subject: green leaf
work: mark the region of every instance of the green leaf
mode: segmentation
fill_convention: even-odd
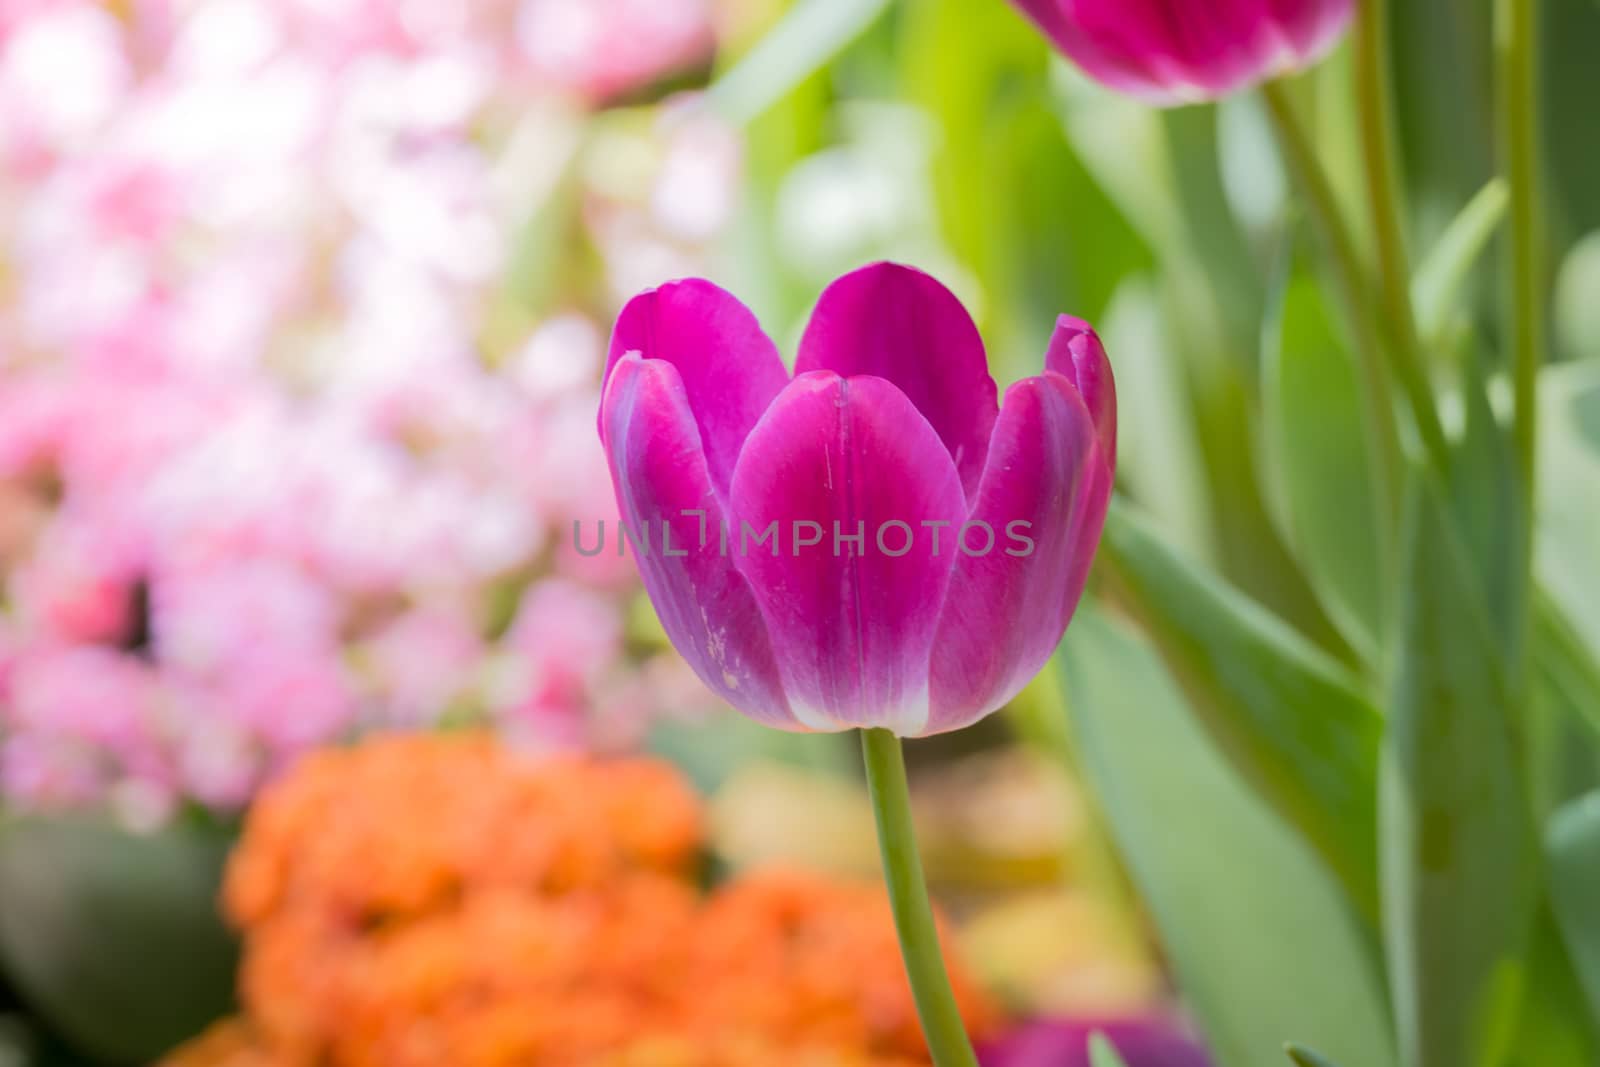
[[[1450,454],[1446,485],[1455,526],[1474,585],[1486,609],[1497,656],[1507,668],[1521,657],[1522,621],[1528,618],[1530,590],[1524,588],[1525,578],[1517,545],[1525,535],[1518,520],[1516,464],[1509,437],[1492,410],[1482,354],[1472,349],[1466,353],[1462,386],[1466,428]]]
[[[1257,398],[1260,374],[1254,355],[1258,346],[1258,332],[1247,343],[1234,340],[1217,319],[1218,307],[1204,268],[1199,262],[1169,262],[1163,276],[1163,313],[1172,353],[1182,368],[1208,495],[1214,552],[1206,559],[1239,588],[1319,645],[1343,657],[1349,648],[1325,617],[1313,591],[1288,551],[1270,514],[1263,486],[1256,477],[1261,446]],[[1249,360],[1239,356],[1241,346],[1250,352]]]
[[[1285,1050],[1290,1059],[1299,1067],[1339,1067],[1331,1060],[1310,1049],[1298,1045],[1290,1044]]]
[[[1528,978],[1520,1009],[1508,1067],[1593,1067],[1600,1059],[1600,1051],[1585,995],[1547,897],[1538,910],[1529,955]]]
[[[1125,1062],[1107,1037],[1099,1030],[1090,1035],[1089,1046],[1090,1067],[1127,1067]]]
[[[149,835],[136,835],[91,818],[16,816],[0,821],[0,956],[20,993],[64,1037],[85,1052],[116,1061],[149,1061],[196,1033],[231,1008],[236,946],[217,913],[216,899],[229,840],[218,831],[179,824]]]
[[[1167,318],[1155,280],[1140,278],[1123,286],[1098,329],[1115,361],[1119,410],[1117,482],[1134,499],[1138,500],[1171,543],[1194,558],[1214,558],[1214,534],[1205,460],[1183,362],[1167,336]]]
[[[1484,1067],[1499,1063],[1508,1046],[1527,967],[1524,957],[1534,912],[1536,859],[1498,638],[1490,625],[1475,571],[1437,487],[1423,482],[1412,496],[1398,668],[1391,701],[1382,783],[1381,859],[1387,956],[1402,1054],[1413,1067]]]
[[[1544,587],[1592,655],[1600,655],[1600,553],[1595,552],[1595,531],[1600,522],[1600,361],[1545,368],[1540,377],[1540,411],[1538,565]]]
[[[1504,217],[1509,200],[1508,186],[1501,177],[1489,181],[1448,225],[1415,272],[1411,289],[1420,331],[1426,345],[1437,345],[1443,340],[1458,312],[1466,283]]]
[[[1304,1039],[1360,1067],[1395,1067],[1373,943],[1321,863],[1241,781],[1199,726],[1158,656],[1123,624],[1085,605],[1069,630],[1060,660],[1066,679],[1072,723],[1086,776],[1159,931],[1180,988],[1219,1063],[1232,1067],[1280,1067],[1286,1039]]]
[[[1130,222],[1157,259],[1163,341],[1186,394],[1184,421],[1194,425],[1194,446],[1182,454],[1181,464],[1197,467],[1206,503],[1209,562],[1322,646],[1341,656],[1349,652],[1278,536],[1254,474],[1261,443],[1257,434],[1258,342],[1263,297],[1261,271],[1240,231],[1220,179],[1212,108],[1186,109],[1183,115],[1162,113],[1100,86],[1059,60],[1054,70],[1055,107],[1074,150],[1101,190]],[[1074,218],[1095,218],[1096,209],[1073,203]],[[1072,236],[1072,242],[1098,253],[1098,247]],[[1175,462],[1170,455],[1151,459],[1150,465]],[[1138,393],[1125,391],[1135,406],[1143,400]],[[1217,269],[1219,252],[1227,267]],[[1141,423],[1126,419],[1130,431]]]
[[[1600,186],[1600,139],[1582,132],[1592,130],[1594,86],[1594,57],[1600,53],[1600,5],[1591,0],[1549,0],[1539,5],[1543,21],[1540,67],[1545,129],[1553,132],[1545,140],[1555,249],[1560,252],[1571,238],[1600,228],[1600,200],[1594,193]]]
[[[1376,919],[1375,845],[1377,758],[1381,729],[1380,716],[1362,694],[1354,678],[1274,616],[1208,574],[1177,558],[1129,508],[1116,502],[1107,521],[1101,557],[1118,591],[1143,624],[1187,693],[1196,716],[1241,774],[1320,854],[1344,886],[1358,912]]]
[[[1292,273],[1284,288],[1275,328],[1269,327],[1266,351],[1264,398],[1267,437],[1287,536],[1331,620],[1367,664],[1378,662],[1384,614],[1376,505],[1369,473],[1371,463],[1356,367],[1344,350],[1323,292],[1310,277]]]
[[[1555,279],[1554,316],[1555,335],[1561,354],[1572,360],[1600,360],[1600,301],[1595,301],[1594,294],[1600,291],[1600,229],[1584,235],[1561,260]]]
[[[1217,112],[1215,105],[1162,110],[1160,114],[1185,232],[1194,257],[1206,266],[1205,277],[1229,332],[1230,348],[1241,353],[1253,353],[1265,302],[1262,272],[1224,190],[1218,149]]]
[[[1567,804],[1551,821],[1546,837],[1549,889],[1554,914],[1575,971],[1586,995],[1591,1018],[1600,1024],[1600,910],[1595,906],[1600,899],[1600,790]]]
[[[1403,162],[1417,219],[1416,232],[1424,243],[1433,241],[1460,207],[1495,171],[1492,30],[1492,0],[1405,0],[1388,6],[1392,25],[1391,69]]]
[[[707,94],[713,106],[733,123],[742,124],[757,118],[793,91],[861,35],[888,9],[888,0],[798,0],[773,29],[710,87]]]
[[[1051,65],[1052,106],[1074,151],[1094,176],[1097,184],[1118,206],[1120,213],[1137,229],[1147,247],[1163,252],[1188,245],[1160,113],[1135,100],[1098,84],[1067,61],[1057,58]]]
[[[1533,702],[1524,728],[1528,736],[1528,763],[1534,812],[1540,818],[1600,782],[1600,667],[1559,604],[1542,588],[1536,593],[1532,634]]]

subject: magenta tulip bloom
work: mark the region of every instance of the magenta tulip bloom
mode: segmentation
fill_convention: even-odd
[[[1192,103],[1219,98],[1256,83],[1310,65],[1332,47],[1352,17],[1355,0],[1013,0],[1064,53],[1092,77],[1110,87],[1160,105]]]
[[[754,317],[735,297],[703,280],[678,281],[637,296],[621,312],[612,337],[599,422],[623,518],[650,597],[673,643],[711,689],[757,721],[793,731],[883,727],[908,737],[966,727],[1014,696],[1048,660],[1075,609],[1102,526],[1114,471],[1115,403],[1111,371],[1097,336],[1078,319],[1060,319],[1041,374],[1011,386],[1001,408],[977,329],[955,296],[926,273],[878,263],[845,276],[825,290],[803,336],[793,378]]]
[[[1211,1061],[1205,1051],[1179,1028],[1167,1020],[1152,1017],[1089,1021],[1048,1020],[1030,1024],[984,1049],[980,1057],[983,1067],[1091,1067],[1089,1049],[1093,1033],[1101,1033],[1115,1049],[1127,1067],[1210,1067]]]

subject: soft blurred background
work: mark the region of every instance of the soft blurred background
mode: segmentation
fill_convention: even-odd
[[[1306,510],[1293,485],[1339,475],[1341,456],[1285,441],[1354,380],[1281,375],[1282,344],[1339,349],[1261,106],[1252,97],[1160,114],[1091,86],[1000,0],[0,0],[0,1066],[150,1063],[210,1028],[175,1064],[913,1064],[922,1055],[877,904],[855,895],[878,869],[852,738],[776,735],[719,708],[666,645],[628,559],[573,552],[573,525],[616,518],[593,420],[610,319],[628,295],[674,276],[709,275],[748,301],[787,352],[826,281],[872,258],[915,262],[955,288],[980,322],[1001,382],[1034,372],[1057,312],[1093,319],[1107,339],[1122,396],[1120,489],[1139,501],[1169,544],[1268,606],[1332,661],[1361,662],[1359,609],[1308,577],[1307,556],[1351,563],[1330,517]],[[910,748],[924,851],[976,1017],[991,1037],[1032,1021],[1183,1031],[1198,1014],[1229,1064],[1266,1062],[1283,1019],[1379,1018],[1384,1008],[1338,981],[1356,950],[1327,878],[1184,714],[1178,687],[1103,589],[1051,671],[998,720]],[[1544,571],[1578,634],[1600,648],[1590,488],[1600,484],[1600,144],[1593,79],[1600,11],[1585,0],[1547,4],[1558,368],[1551,376]],[[1412,237],[1424,253],[1492,175],[1486,3],[1414,0],[1395,24]],[[1498,333],[1493,256],[1420,276],[1424,329],[1465,360]],[[1341,195],[1356,193],[1346,55],[1296,85]],[[1228,956],[1269,1028],[1193,981],[1201,962]],[[1295,988],[1268,964],[1288,952],[1324,972]],[[707,946],[696,961],[672,956],[660,939]],[[663,991],[701,976],[701,1005]]]

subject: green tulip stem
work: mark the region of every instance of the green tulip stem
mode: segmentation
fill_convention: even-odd
[[[1379,288],[1395,373],[1409,402],[1417,430],[1428,457],[1439,471],[1447,466],[1449,447],[1427,377],[1410,291],[1411,276],[1402,217],[1396,158],[1388,34],[1389,0],[1359,0],[1354,39],[1357,105],[1366,193],[1377,256]]]
[[[1544,345],[1541,263],[1544,254],[1539,188],[1537,86],[1537,28],[1535,0],[1498,0],[1496,38],[1502,165],[1509,187],[1511,355],[1514,415],[1512,437],[1518,468],[1519,570],[1522,581],[1518,605],[1517,632],[1525,631],[1530,601],[1536,468],[1538,374]]]
[[[921,1026],[936,1067],[977,1067],[977,1060],[962,1022],[941,952],[923,870],[915,840],[907,777],[899,738],[886,729],[862,729],[861,736],[866,774],[876,821],[885,878],[902,953]]]

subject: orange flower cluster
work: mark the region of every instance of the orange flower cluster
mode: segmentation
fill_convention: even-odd
[[[660,762],[525,758],[482,736],[404,736],[314,756],[258,799],[229,870],[224,905],[247,939],[240,986],[245,1013],[176,1053],[165,1067],[906,1067],[927,1062],[882,888],[791,872],[754,873],[704,896],[695,884],[702,840],[700,801],[671,767]],[[993,1025],[994,1011],[957,968],[953,977],[970,1023],[980,1033]]]

